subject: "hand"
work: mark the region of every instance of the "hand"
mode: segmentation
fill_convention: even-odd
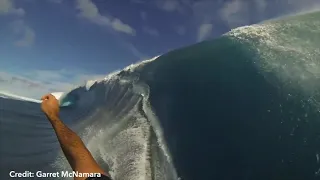
[[[42,111],[46,114],[47,117],[52,118],[57,117],[59,116],[59,112],[60,108],[59,107],[59,103],[57,99],[52,95],[51,94],[47,94],[40,99],[42,100],[41,107]]]

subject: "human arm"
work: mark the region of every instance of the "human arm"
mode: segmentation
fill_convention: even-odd
[[[59,104],[57,99],[53,95],[49,94],[42,97],[42,101],[41,108],[47,117],[53,128],[56,134],[63,152],[67,159],[70,165],[74,171],[78,171],[80,173],[99,173],[109,176],[97,163],[78,135],[64,124],[61,120],[59,116]],[[75,177],[75,180],[85,180],[85,177]]]

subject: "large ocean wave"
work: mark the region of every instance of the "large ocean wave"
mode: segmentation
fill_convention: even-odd
[[[150,60],[129,66],[121,71],[116,72],[99,81],[90,81],[66,94],[73,102],[70,106],[62,108],[61,117],[74,131],[78,132],[96,159],[104,168],[109,170],[115,180],[175,180],[180,177],[186,180],[208,179],[267,180],[286,180],[317,179],[320,175],[319,153],[320,149],[319,122],[320,52],[320,12],[314,12],[235,29],[217,39],[176,50]],[[42,170],[48,172],[60,170],[71,170],[60,149],[52,128],[39,109],[39,103],[2,98],[1,103],[1,124],[0,133],[1,179],[8,179],[9,170],[24,171],[33,171]]]

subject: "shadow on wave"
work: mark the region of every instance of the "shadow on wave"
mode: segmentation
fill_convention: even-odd
[[[318,127],[320,127],[319,114],[315,106],[307,101],[301,94],[299,90],[295,91],[289,96],[287,91],[266,80],[258,68],[254,65],[253,61],[257,54],[246,44],[242,44],[227,37],[223,37],[212,42],[206,42],[187,48],[171,52],[146,65],[142,71],[141,79],[145,80],[150,87],[150,97],[151,103],[163,127],[164,134],[179,174],[185,180],[203,179],[246,180],[285,180],[318,179],[317,171],[320,167],[316,158],[320,149]]]

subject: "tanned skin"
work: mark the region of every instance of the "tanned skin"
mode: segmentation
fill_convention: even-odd
[[[42,110],[45,114],[52,126],[56,134],[59,141],[61,147],[70,165],[74,171],[78,171],[80,173],[100,173],[110,177],[108,173],[104,172],[104,171],[97,163],[89,151],[84,144],[80,137],[62,122],[59,117],[59,112],[60,110],[58,101],[53,95],[49,94],[41,98],[42,102],[41,107]],[[85,180],[85,177],[75,177],[74,180]]]

